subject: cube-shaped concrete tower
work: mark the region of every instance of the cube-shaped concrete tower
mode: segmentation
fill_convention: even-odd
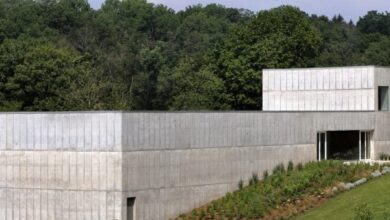
[[[380,110],[379,104],[388,109],[388,103],[380,103],[380,95],[382,95],[383,100],[387,100],[387,89],[390,84],[390,68],[370,66],[360,66],[358,67],[342,67],[320,68],[288,69],[271,69],[263,70],[263,110],[266,111],[373,111]],[[384,94],[380,94],[381,89]]]

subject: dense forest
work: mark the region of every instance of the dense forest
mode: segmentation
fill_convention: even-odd
[[[118,110],[250,110],[261,109],[261,76],[263,68],[281,68],[359,65],[390,65],[390,13],[372,11],[361,17],[357,23],[346,21],[339,15],[332,18],[308,14],[295,7],[283,6],[259,13],[212,4],[206,6],[196,5],[178,12],[161,5],[154,5],[143,0],[107,0],[99,10],[93,10],[86,0],[0,0],[0,111]]]

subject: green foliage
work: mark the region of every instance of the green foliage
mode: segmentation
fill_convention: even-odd
[[[359,20],[356,27],[352,22],[347,23],[341,16],[336,16],[331,20],[323,16],[309,16],[295,7],[283,6],[256,14],[250,11],[225,7],[217,4],[189,6],[186,10],[178,12],[161,5],[155,5],[144,0],[106,0],[101,9],[93,10],[86,0],[0,0],[0,110],[89,110],[93,109],[140,110],[240,110],[261,109],[261,89],[262,69],[318,66],[367,65],[390,65],[389,13],[370,12]]]
[[[255,173],[253,173],[252,176],[249,181],[249,185],[253,185],[258,184],[259,180],[258,175]]]
[[[317,56],[320,40],[319,35],[311,24],[307,16],[303,12],[296,8],[288,6],[283,6],[269,11],[262,11],[246,25],[234,29],[231,35],[217,46],[210,54],[211,63],[209,64],[213,70],[223,81],[228,95],[230,99],[229,102],[233,109],[261,109],[261,69],[268,68],[306,67],[312,58]]]
[[[303,167],[302,163],[298,163],[298,165],[296,167],[298,171],[300,171],[304,168]]]
[[[362,62],[368,64],[374,64],[379,65],[386,66],[390,65],[390,35],[388,36],[380,36],[377,40],[370,43],[365,51],[362,56]]]
[[[381,219],[379,220],[389,219],[389,213],[390,209],[388,205],[390,203],[390,199],[387,193],[386,193],[390,186],[390,175],[386,175],[382,177],[368,182],[368,183],[338,195],[335,197],[328,200],[325,204],[310,210],[292,219],[299,220],[309,220],[316,219],[320,220],[333,219],[354,219],[357,213],[356,208],[363,204],[368,204],[368,210],[372,212],[372,219]],[[367,213],[366,211],[362,213]]]
[[[263,180],[267,179],[269,175],[268,170],[265,170],[263,173]]]
[[[336,66],[355,65],[359,65],[363,64],[362,59],[361,51],[367,46],[365,42],[364,36],[354,25],[350,23],[346,23],[342,16],[336,16],[331,20],[324,16],[318,17],[313,15],[311,19],[314,25],[319,32],[322,39],[323,39],[320,45],[320,52],[319,56],[315,58],[315,66]]]
[[[373,219],[373,214],[371,210],[366,203],[360,205],[356,207],[355,208],[355,213],[354,220],[369,220]]]
[[[385,211],[383,214],[383,220],[390,220],[390,211]]]
[[[293,170],[294,169],[294,165],[292,161],[289,161],[288,164],[287,171],[289,172]]]
[[[240,180],[238,184],[238,188],[241,189],[244,187],[244,183],[243,180]]]
[[[272,173],[274,174],[283,173],[285,172],[285,168],[283,163],[281,163],[279,164],[273,168]]]
[[[382,160],[390,160],[390,155],[385,153],[380,153],[379,155],[379,159]]]
[[[167,78],[171,87],[170,96],[172,99],[170,104],[169,102],[169,108],[173,110],[175,109],[190,110],[204,110],[211,109],[215,110],[220,109],[229,109],[230,107],[224,104],[224,86],[222,81],[210,71],[207,69],[201,69],[200,64],[194,60],[192,59],[179,64],[173,71],[172,75]]]
[[[364,33],[380,33],[385,35],[390,36],[390,14],[389,12],[379,13],[376,11],[369,11],[366,15],[359,19],[357,23],[357,28]]]
[[[4,110],[13,111],[26,110],[35,111],[85,109],[99,109],[101,100],[100,94],[104,81],[94,82],[98,80],[98,72],[92,68],[87,58],[80,55],[78,53],[67,48],[57,48],[51,43],[43,41],[29,40],[5,40],[0,46],[0,91],[2,101],[0,107]]]
[[[337,161],[323,161],[319,162],[311,162],[303,166],[301,170],[293,169],[288,172],[282,172],[281,164],[277,166],[273,174],[254,184],[253,177],[249,181],[253,183],[243,188],[243,182],[240,180],[241,185],[240,189],[232,193],[227,193],[226,196],[209,204],[206,208],[201,209],[205,211],[205,216],[213,216],[217,219],[258,219],[266,215],[268,211],[288,200],[293,200],[298,199],[305,195],[315,195],[324,189],[342,181],[345,182],[351,181],[359,177],[362,173],[373,170],[378,168],[363,164],[345,165],[341,162]]]

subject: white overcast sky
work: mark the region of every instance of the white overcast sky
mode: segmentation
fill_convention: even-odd
[[[359,18],[359,16],[365,15],[367,11],[373,10],[382,11],[390,11],[390,0],[149,0],[147,1],[157,4],[163,4],[177,11],[185,9],[187,6],[197,4],[199,3],[205,5],[211,3],[216,3],[224,5],[228,7],[242,8],[249,9],[256,12],[260,10],[268,9],[287,4],[297,6],[302,10],[310,14],[325,15],[332,18],[334,15],[341,14],[347,21],[351,19],[356,22]],[[97,9],[105,0],[88,0],[93,8]]]

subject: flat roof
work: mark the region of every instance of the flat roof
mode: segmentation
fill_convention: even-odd
[[[315,110],[309,111],[273,111],[251,110],[223,110],[219,111],[205,110],[201,110],[197,111],[193,110],[183,111],[162,111],[158,110],[152,111],[154,110],[148,111],[118,111],[112,110],[114,111],[51,111],[43,112],[45,111],[39,112],[26,112],[22,111],[14,112],[0,112],[0,115],[5,114],[67,114],[88,113],[92,114],[107,113],[164,113],[168,114],[187,113],[360,113],[364,113],[377,112],[373,110],[369,110],[361,111],[363,110],[352,111],[348,110],[344,111],[313,111]]]
[[[263,69],[263,71],[276,70],[305,70],[324,69],[340,69],[357,68],[386,68],[390,69],[390,66],[384,66],[370,65],[367,65],[363,66],[343,66],[335,67],[337,66],[323,67],[316,67],[298,68],[277,68]]]

